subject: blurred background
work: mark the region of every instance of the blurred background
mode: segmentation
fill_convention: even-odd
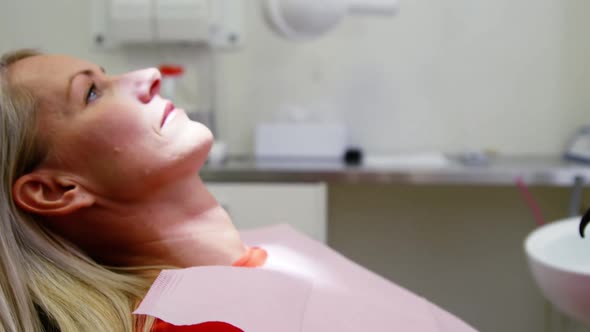
[[[111,74],[165,64],[181,65],[183,72],[174,82],[175,103],[212,127],[218,141],[218,159],[203,171],[204,177],[240,227],[247,228],[273,222],[289,222],[370,269],[436,303],[482,331],[563,331],[583,328],[549,310],[528,271],[522,241],[535,227],[535,218],[512,179],[523,176],[546,221],[570,216],[575,176],[585,178],[585,166],[576,164],[576,174],[544,180],[543,176],[572,168],[561,157],[572,148],[572,139],[588,122],[590,75],[589,2],[584,0],[401,0],[389,15],[347,15],[327,31],[305,40],[292,40],[274,31],[265,14],[262,0],[244,0],[238,12],[228,8],[240,23],[228,45],[185,42],[118,42],[112,21],[105,20],[104,7],[109,1],[65,1],[0,0],[0,52],[26,47],[84,58],[101,65]],[[314,160],[304,153],[311,143],[333,140],[337,150],[316,152],[332,158],[352,149],[352,165],[341,165],[341,160]],[[324,138],[313,131],[299,131],[297,124],[336,125],[345,130]],[[280,123],[295,126],[292,137],[273,138],[262,126]],[[258,157],[278,151],[295,151],[276,166],[262,167]],[[265,146],[270,141],[291,140],[308,136],[306,146]],[[495,160],[524,160],[512,168],[494,169]],[[582,212],[590,200],[578,191],[576,213]],[[120,6],[141,6],[142,0],[112,1]],[[121,23],[117,31],[126,31],[125,16],[112,13]],[[475,160],[475,167],[455,162]],[[299,166],[299,153],[307,163]]]

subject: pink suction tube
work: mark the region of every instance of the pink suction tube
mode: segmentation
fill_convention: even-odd
[[[544,218],[539,205],[530,191],[528,187],[523,180],[521,176],[517,176],[515,179],[516,184],[526,204],[531,211],[536,222],[537,226],[543,226],[546,222]]]

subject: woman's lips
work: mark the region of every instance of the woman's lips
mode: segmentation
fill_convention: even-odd
[[[174,111],[175,107],[173,103],[172,102],[168,102],[164,110],[163,116],[161,121],[160,128],[165,124],[166,120],[170,114],[171,113]]]

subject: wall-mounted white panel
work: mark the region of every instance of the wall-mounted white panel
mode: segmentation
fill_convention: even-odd
[[[90,3],[90,23],[91,37],[95,45],[100,49],[110,49],[129,44],[148,46],[152,44],[202,44],[209,45],[216,49],[235,49],[244,44],[243,9],[244,5],[243,0],[93,0]]]

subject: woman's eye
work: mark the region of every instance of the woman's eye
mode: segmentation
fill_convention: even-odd
[[[96,88],[96,85],[93,83],[89,89],[87,93],[85,102],[88,104],[92,102],[98,98],[99,96],[98,92]]]

